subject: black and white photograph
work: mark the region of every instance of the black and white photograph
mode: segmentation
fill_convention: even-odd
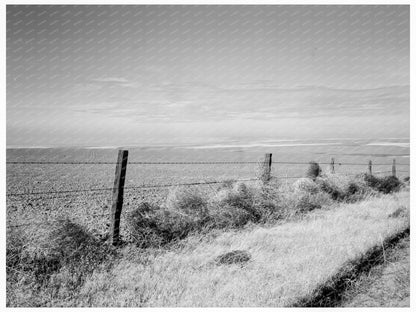
[[[411,58],[411,12],[416,8],[409,3],[317,3],[195,2],[64,2],[6,1],[2,6],[4,71],[3,206],[4,307],[85,308],[296,308],[416,308],[410,290],[411,165]]]

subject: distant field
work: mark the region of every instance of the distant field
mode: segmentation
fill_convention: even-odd
[[[325,141],[309,143],[290,142],[268,143],[263,146],[245,146],[211,147],[207,146],[177,147],[129,148],[129,162],[213,162],[217,161],[250,162],[262,161],[266,152],[273,154],[272,175],[282,178],[282,183],[292,183],[296,177],[303,176],[308,165],[296,164],[280,164],[275,162],[294,162],[307,163],[312,160],[321,163],[323,170],[328,170],[328,163],[331,157],[335,158],[337,172],[350,174],[366,172],[368,160],[373,160],[373,172],[382,171],[381,176],[390,173],[392,159],[396,157],[398,177],[409,176],[409,150],[408,143],[398,140],[387,143],[365,140],[348,140],[346,141]],[[182,165],[162,164],[142,165],[132,164],[127,166],[126,189],[124,211],[128,210],[141,201],[161,202],[168,192],[168,188],[148,189],[127,189],[132,186],[170,184],[213,181],[256,177],[259,167],[257,163],[250,164],[208,164],[200,165],[192,164]],[[104,231],[109,207],[111,206],[111,191],[98,191],[64,195],[58,194],[12,197],[7,197],[7,218],[10,224],[29,222],[36,220],[52,220],[59,216],[70,216],[80,223]],[[111,188],[113,184],[115,164],[99,164],[95,165],[77,164],[32,164],[7,164],[7,193],[43,192],[99,188]],[[61,148],[51,149],[40,148],[36,149],[7,149],[7,161],[28,162],[115,162],[117,157],[117,149],[65,149]],[[347,165],[342,163],[355,163],[360,165]]]

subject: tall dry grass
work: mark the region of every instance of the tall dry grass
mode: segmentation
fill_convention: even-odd
[[[224,229],[241,228],[251,223],[269,224],[281,220],[286,220],[313,210],[330,206],[337,202],[355,202],[377,194],[379,190],[385,193],[398,190],[401,184],[398,180],[392,177],[388,178],[379,178],[362,175],[355,177],[331,173],[323,174],[318,164],[311,162],[305,178],[298,179],[293,184],[283,184],[277,179],[272,179],[267,182],[246,183],[229,181],[218,188],[213,188],[203,191],[199,188],[181,187],[172,189],[163,205],[157,206],[146,203],[141,203],[131,211],[127,219],[129,232],[139,247],[159,247],[184,238],[191,233],[204,232],[214,229]]]
[[[22,232],[9,231],[7,237],[7,306],[90,305],[112,305],[109,301],[99,299],[101,295],[119,296],[113,304],[138,306],[147,305],[252,305],[285,305],[293,299],[276,301],[271,297],[257,293],[259,300],[242,290],[241,286],[249,287],[252,278],[256,292],[270,292],[263,281],[255,278],[256,274],[272,284],[266,274],[282,276],[282,283],[291,286],[285,274],[269,270],[267,262],[296,275],[297,255],[303,260],[303,251],[308,256],[310,248],[318,250],[337,263],[332,250],[321,250],[322,245],[314,245],[310,238],[322,239],[321,234],[315,233],[317,228],[321,228],[323,234],[333,238],[324,238],[335,244],[331,248],[343,247],[342,239],[354,239],[354,233],[349,238],[346,230],[340,235],[334,223],[343,228],[350,222],[354,228],[363,229],[364,249],[374,243],[370,230],[382,230],[388,220],[403,221],[405,217],[402,212],[397,213],[398,208],[384,219],[384,213],[396,204],[391,196],[385,204],[373,197],[380,190],[397,190],[400,186],[395,179],[369,180],[364,176],[355,179],[337,175],[323,174],[313,179],[303,178],[292,184],[281,184],[279,180],[273,179],[267,183],[258,182],[250,184],[230,182],[202,193],[198,188],[176,188],[171,191],[165,203],[160,206],[141,203],[129,213],[126,224],[136,246],[149,249],[140,249],[139,254],[122,251],[117,255],[125,260],[117,262],[115,250],[104,244],[85,228],[68,220],[40,229],[33,229],[36,236],[28,235]],[[237,250],[248,253],[246,258],[251,260],[241,268],[213,266],[212,257]],[[335,203],[352,202],[369,197],[363,205],[345,206],[345,214],[323,226],[319,219],[328,219],[337,211]],[[290,221],[299,215],[309,218],[270,229],[278,221]],[[293,261],[294,267],[280,265],[286,261]],[[332,208],[334,212],[318,211],[323,207]],[[366,222],[379,222],[380,229]],[[349,255],[356,256],[356,250],[348,250]],[[145,279],[139,281],[135,279],[137,273]],[[298,243],[301,251],[293,253]],[[381,209],[371,208],[373,204],[380,205]],[[370,215],[362,217],[362,211],[366,211]],[[170,248],[164,250],[160,248],[168,244]],[[256,224],[268,226],[259,229]],[[239,297],[240,291],[248,297]],[[273,294],[281,296],[275,288]],[[318,271],[325,277],[327,272]],[[133,297],[135,290],[139,298]],[[343,217],[346,224],[340,224]],[[179,281],[179,288],[173,285]],[[131,267],[131,276],[127,267]],[[124,276],[126,281],[119,280]],[[242,281],[240,286],[237,277]]]
[[[352,204],[343,204],[332,210],[312,212],[307,220],[292,222],[270,228],[256,227],[238,231],[231,230],[214,237],[198,236],[190,236],[179,248],[148,257],[147,262],[122,259],[109,273],[98,272],[89,277],[79,293],[79,297],[74,300],[74,304],[93,306],[194,306],[261,306],[278,307],[294,305],[299,300],[313,295],[317,287],[324,285],[341,270],[345,269],[352,260],[358,259],[370,248],[382,244],[383,240],[400,232],[409,227],[409,193],[401,193],[396,195],[387,195]],[[217,265],[215,260],[218,256],[234,250],[246,251],[250,256],[250,260],[245,264]]]
[[[55,301],[62,302],[68,297],[75,296],[89,274],[96,270],[110,267],[115,256],[115,250],[110,246],[104,244],[83,227],[64,218],[55,223],[39,228],[37,232],[26,232],[19,230],[12,230],[7,233],[6,269],[7,275],[7,306],[28,306],[32,307],[53,305]],[[37,233],[35,236],[30,233]]]

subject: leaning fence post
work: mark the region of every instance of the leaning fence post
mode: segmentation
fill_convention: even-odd
[[[118,150],[118,158],[116,167],[114,184],[113,191],[113,195],[111,212],[110,217],[110,237],[109,237],[111,245],[118,245],[120,238],[119,239],[120,229],[120,220],[123,202],[124,185],[126,172],[127,163],[128,155],[128,150]]]
[[[271,176],[272,155],[271,153],[266,153],[263,167],[264,167],[263,171],[263,175],[262,176],[263,182],[267,182],[270,180]]]
[[[368,167],[368,173],[371,177],[372,173],[372,162],[373,161],[369,160]]]
[[[330,172],[333,174],[335,174],[335,162],[334,158],[331,158],[330,167]]]
[[[392,176],[396,177],[396,161],[397,160],[393,159],[392,170]]]

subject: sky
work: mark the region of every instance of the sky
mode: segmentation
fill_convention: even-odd
[[[258,5],[242,6],[159,6],[118,6],[8,5],[6,11],[6,123],[6,146],[110,146],[213,143],[236,141],[243,142],[276,139],[293,139],[409,137],[410,50],[409,45],[409,6],[262,6]]]

